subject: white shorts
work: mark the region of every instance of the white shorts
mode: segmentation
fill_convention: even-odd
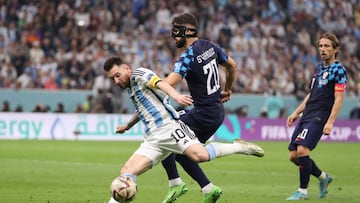
[[[165,158],[172,153],[183,154],[186,148],[194,144],[200,144],[198,139],[193,132],[187,125],[180,121],[174,121],[154,130],[151,135],[145,137],[144,142],[140,146],[134,153],[145,156],[152,160],[152,166],[154,166]]]

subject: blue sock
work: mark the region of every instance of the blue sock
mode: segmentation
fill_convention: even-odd
[[[162,164],[164,168],[165,169],[169,180],[173,179],[178,178],[180,177],[176,166],[176,162],[175,159],[176,155],[173,153],[167,157],[167,158],[162,161]]]
[[[207,151],[209,154],[209,160],[212,160],[216,158],[216,150],[213,144],[211,143],[205,146],[205,147]]]
[[[310,176],[312,169],[312,164],[311,160],[309,156],[305,156],[303,157],[299,157],[299,163],[300,181],[300,188],[302,188],[304,189],[308,187],[309,179],[310,181]]]
[[[312,165],[312,167],[311,174],[318,178],[321,174],[321,172],[322,172],[312,159],[310,158]]]
[[[209,179],[207,177],[203,171],[200,167],[199,164],[191,160],[191,159],[184,155],[177,154],[176,156],[176,160],[183,168],[199,185],[202,188],[210,183]]]
[[[121,176],[125,176],[129,177],[133,180],[134,180],[135,183],[137,180],[137,176],[134,175],[129,173],[123,173],[125,174],[121,174]]]

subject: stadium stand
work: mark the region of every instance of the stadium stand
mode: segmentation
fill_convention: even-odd
[[[53,91],[85,91],[84,95],[93,94],[94,98],[101,96],[108,98],[111,93],[116,97],[121,95],[120,91],[111,88],[106,78],[102,78],[102,64],[109,55],[120,55],[134,67],[143,66],[151,68],[161,76],[168,74],[179,52],[174,46],[169,34],[172,15],[182,12],[193,12],[199,20],[201,37],[215,42],[228,51],[237,60],[238,68],[234,93],[241,94],[270,95],[274,90],[284,96],[294,96],[300,100],[307,88],[307,80],[317,59],[315,40],[320,33],[331,31],[339,37],[342,43],[340,58],[347,70],[349,78],[347,86],[346,96],[353,100],[360,97],[360,0],[320,0],[316,1],[306,0],[264,0],[260,1],[208,0],[198,1],[154,0],[91,0],[87,1],[75,0],[18,0],[14,1],[3,1],[0,5],[0,88],[16,91],[20,90]],[[109,103],[115,106],[114,111],[126,111],[121,99]],[[8,100],[5,93],[1,93],[0,101]],[[72,104],[67,111],[73,112],[76,105]],[[105,112],[105,108],[99,107],[95,112]],[[186,91],[186,85],[177,88],[181,91]],[[61,101],[53,101],[52,107]],[[83,101],[87,100],[85,95]]]

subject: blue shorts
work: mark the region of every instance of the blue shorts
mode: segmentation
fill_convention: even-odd
[[[225,114],[224,108],[222,104],[211,105],[204,107],[200,107],[202,108],[196,107],[189,110],[185,110],[185,112],[180,112],[180,120],[187,124],[190,128],[195,134],[198,138],[201,143],[205,143],[217,130],[223,122]]]
[[[297,146],[300,145],[305,146],[312,150],[316,147],[323,134],[323,128],[325,124],[327,117],[315,117],[310,120],[304,121],[300,121],[296,127],[294,131],[290,142],[287,148],[291,151],[297,150]]]

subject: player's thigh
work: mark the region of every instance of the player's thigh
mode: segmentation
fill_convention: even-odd
[[[132,174],[137,176],[145,172],[149,169],[150,169],[152,165],[151,160],[147,157],[143,155],[134,153],[126,162],[122,169],[121,170],[121,174],[128,173]]]
[[[140,146],[134,153],[134,154],[146,157],[150,160],[150,168],[151,168],[156,165],[162,160],[166,158],[170,153],[170,150],[166,149],[163,148],[163,145],[165,145],[162,140],[160,135],[161,138],[155,138],[159,136],[154,136],[150,139],[145,139],[143,143]]]
[[[144,141],[139,149],[135,153],[143,155],[149,157],[153,161],[153,165],[156,165],[160,161],[166,158],[170,153],[183,154],[187,148],[195,144],[199,144],[201,146],[198,139],[190,128],[186,124],[181,121],[174,121],[163,126],[153,131],[152,136],[147,137]]]
[[[153,133],[155,136],[150,137],[146,139],[146,143],[156,146],[164,151],[167,151],[179,154],[183,154],[186,148],[194,144],[198,144],[200,143],[198,139],[193,132],[186,124],[181,121],[175,121],[157,129]]]

